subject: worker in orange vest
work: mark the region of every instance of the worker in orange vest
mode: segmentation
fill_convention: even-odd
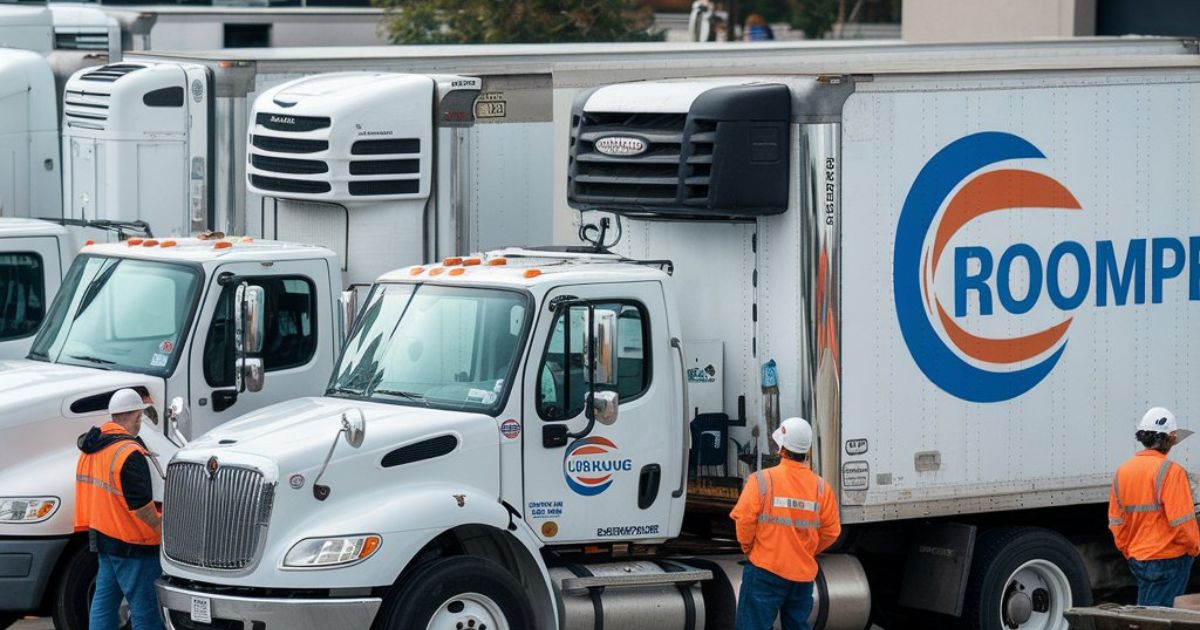
[[[813,607],[813,583],[819,570],[815,557],[836,540],[841,530],[838,506],[833,492],[825,481],[810,469],[808,455],[812,442],[812,429],[804,419],[793,417],[785,420],[772,436],[780,451],[781,460],[779,465],[757,472],[748,480],[731,515],[736,524],[737,539],[749,560],[744,567],[737,608],[736,630],[766,630],[772,627],[778,614],[784,630],[810,630],[808,620]]]
[[[77,463],[75,530],[88,532],[90,548],[98,554],[99,567],[89,620],[90,630],[117,630],[118,612],[122,597],[128,602],[134,630],[162,629],[154,583],[160,575],[159,548],[161,533],[161,509],[154,503],[147,448],[138,436],[143,412],[149,405],[132,389],[121,389],[114,393],[107,407],[112,420],[81,435],[77,444],[82,453]]]
[[[1118,468],[1112,484],[1108,508],[1109,524],[1117,547],[1126,558],[1138,585],[1138,605],[1173,607],[1175,598],[1185,592],[1194,558],[1200,551],[1200,531],[1197,526],[1191,488],[1184,467],[1166,458],[1170,449],[1192,432],[1179,429],[1175,415],[1165,408],[1155,407],[1146,412],[1137,428],[1136,438],[1145,448]]]

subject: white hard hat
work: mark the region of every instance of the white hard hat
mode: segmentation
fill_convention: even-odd
[[[143,402],[142,397],[135,391],[131,389],[120,389],[114,393],[109,402],[108,407],[108,414],[114,415],[146,409],[150,405]]]
[[[812,443],[812,431],[808,422],[802,418],[792,417],[783,421],[778,429],[773,432],[772,439],[778,446],[796,454],[803,454],[808,452]]]
[[[1146,412],[1137,426],[1137,431],[1146,431],[1162,433],[1168,433],[1176,432],[1178,428],[1177,420],[1174,414],[1168,409],[1161,407],[1153,407]]]

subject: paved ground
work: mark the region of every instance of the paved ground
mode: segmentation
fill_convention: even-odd
[[[35,618],[30,618],[19,622],[13,626],[10,627],[15,630],[53,630],[53,625],[49,619]]]

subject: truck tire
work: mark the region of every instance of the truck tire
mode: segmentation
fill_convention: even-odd
[[[462,628],[477,630],[521,630],[534,627],[531,606],[520,587],[517,578],[501,566],[491,561],[473,557],[459,556],[434,561],[413,573],[386,598],[373,626],[374,630],[434,630]]]
[[[98,567],[97,555],[90,551],[86,545],[79,545],[67,551],[58,576],[52,585],[51,602],[51,611],[55,630],[87,630],[88,626],[90,606]],[[127,606],[123,604],[120,613],[120,630],[127,630],[131,628]]]
[[[970,630],[1068,630],[1068,624],[1062,613],[1070,607],[1091,605],[1092,597],[1087,570],[1075,549],[1063,536],[1051,530],[1032,527],[1012,527],[987,530],[982,533],[975,547],[967,589],[962,620],[964,627]]]

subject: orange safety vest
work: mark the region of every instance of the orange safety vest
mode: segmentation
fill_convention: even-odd
[[[783,459],[778,466],[756,472],[748,481],[730,517],[735,520],[738,540],[753,565],[788,580],[799,582],[812,582],[819,572],[815,556],[836,541],[841,529],[837,502],[824,480],[810,469],[807,463]]]
[[[122,488],[121,471],[125,462],[132,453],[137,452],[148,458],[148,451],[119,425],[109,422],[101,426],[101,432],[106,435],[118,434],[125,438],[115,442],[94,453],[82,453],[78,461],[76,475],[75,531],[95,530],[107,536],[130,544],[155,546],[160,544],[160,534],[139,518],[127,506]]]
[[[1176,558],[1186,555],[1195,556],[1200,552],[1200,530],[1197,526],[1191,489],[1184,469],[1157,450],[1145,449],[1120,466],[1113,480],[1108,508],[1109,527],[1113,534],[1115,544],[1125,557],[1143,561]]]

